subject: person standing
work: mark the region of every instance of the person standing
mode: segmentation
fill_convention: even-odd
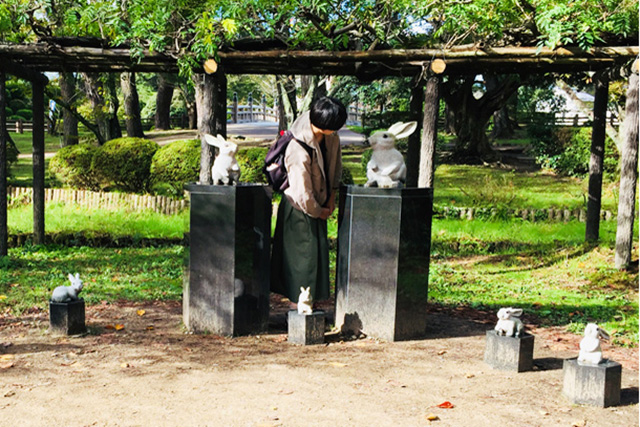
[[[301,115],[293,124],[290,130],[298,143],[290,142],[285,153],[285,166],[288,176],[289,186],[284,192],[279,206],[272,250],[271,279],[271,290],[289,298],[294,308],[298,300],[301,287],[309,287],[314,301],[329,299],[329,250],[327,234],[327,219],[335,209],[335,196],[340,184],[342,168],[340,140],[337,131],[346,123],[347,113],[345,106],[338,100],[332,97],[322,97],[315,101],[309,110]]]

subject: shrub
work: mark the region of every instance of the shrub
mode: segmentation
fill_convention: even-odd
[[[27,109],[20,109],[15,112],[15,115],[19,116],[23,118],[23,120],[31,120],[33,116],[33,114],[31,110]]]
[[[50,161],[49,166],[49,173],[65,185],[74,188],[95,190],[99,189],[98,179],[91,169],[92,161],[95,154],[100,148],[87,144],[79,144],[64,147],[57,152]]]
[[[141,138],[123,137],[106,142],[94,155],[92,163],[92,168],[105,186],[114,185],[121,190],[131,192],[144,192],[148,190],[150,185],[150,168],[153,157],[159,147],[155,142]]]
[[[182,194],[182,190],[184,183],[197,181],[199,177],[200,160],[201,142],[197,139],[192,140],[183,140],[175,141],[157,150],[153,157],[150,169],[153,192],[165,195],[169,195],[176,196]]]
[[[582,177],[588,174],[591,151],[591,128],[577,128],[562,127],[551,130],[549,138],[533,140],[534,150],[538,162],[545,167],[549,168],[562,175]],[[615,175],[618,164],[619,154],[613,141],[607,137],[605,141],[605,152],[603,166],[603,172],[608,175]]]
[[[236,156],[238,162],[241,169],[242,173],[240,178],[241,182],[254,183],[267,183],[266,177],[262,170],[268,149],[263,147],[253,147],[251,148],[239,150]]]

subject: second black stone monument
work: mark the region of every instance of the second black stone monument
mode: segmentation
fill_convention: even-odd
[[[188,329],[195,332],[207,332],[229,336],[243,335],[266,331],[269,312],[269,265],[271,214],[271,189],[262,185],[217,186],[192,184],[185,186],[191,195],[190,214],[190,235],[189,276],[184,285],[183,306],[183,318]]]
[[[336,293],[336,326],[347,332],[357,334],[362,332],[370,336],[390,341],[418,338],[425,335],[427,325],[426,312],[427,306],[433,191],[429,188],[415,188],[389,189],[349,186],[341,188]]]

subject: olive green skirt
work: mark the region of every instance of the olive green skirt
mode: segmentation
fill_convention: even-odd
[[[278,209],[277,220],[273,241],[271,264],[271,290],[284,296],[297,303],[301,287],[311,287],[311,294],[314,301],[329,299],[329,255],[327,235],[327,221],[311,217],[296,209],[288,201],[284,195]]]

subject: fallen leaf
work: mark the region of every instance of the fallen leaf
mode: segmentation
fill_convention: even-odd
[[[12,362],[4,362],[0,363],[0,370],[5,370],[10,368],[14,366],[14,363]]]
[[[586,421],[582,420],[583,421],[576,421],[572,423],[571,427],[585,427],[586,425]]]
[[[129,363],[125,362],[124,362],[120,364],[121,368],[128,368],[132,366]]]
[[[431,413],[427,415],[426,418],[428,421],[432,421],[439,420],[439,417],[436,415]]]
[[[152,325],[148,325],[146,328],[146,330],[154,330],[154,326]]]
[[[11,360],[15,357],[13,356],[15,355],[11,354],[0,355],[0,361],[6,361]]]
[[[437,353],[439,355],[444,355],[447,351],[448,350],[442,350]]]
[[[447,401],[446,401],[438,405],[437,406],[437,407],[445,409],[450,409],[454,408],[454,406],[451,402]]]
[[[117,331],[122,330],[126,327],[122,324],[116,324],[114,328]]]
[[[539,413],[541,416],[547,416],[551,414],[548,411],[540,410]]]
[[[470,373],[466,375],[466,378],[474,378],[475,376],[476,375]]]
[[[142,316],[147,312],[143,309],[138,309],[140,310],[136,310],[138,311],[136,312],[138,316]]]
[[[336,367],[346,367],[347,365],[348,364],[337,362],[329,362],[329,365]]]
[[[106,324],[108,325],[105,325],[105,329],[107,329],[112,330],[116,328],[112,325],[110,324]]]
[[[7,392],[2,396],[7,397],[11,397],[15,395],[15,391],[12,390]]]
[[[9,298],[5,295],[0,295],[0,300],[3,300]]]

